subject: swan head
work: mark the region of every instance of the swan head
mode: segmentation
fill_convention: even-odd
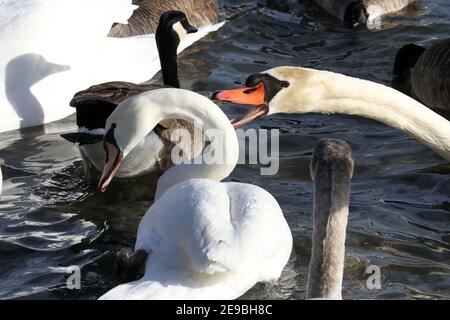
[[[245,82],[245,87],[237,89],[220,91],[213,94],[212,99],[228,102],[253,106],[250,111],[243,116],[232,121],[234,127],[240,127],[268,114],[283,113],[305,113],[311,111],[311,106],[316,105],[321,96],[320,93],[324,87],[321,78],[322,71],[296,67],[278,67],[256,74],[250,75]]]
[[[352,152],[350,146],[345,141],[337,139],[321,139],[314,148],[313,155],[310,164],[310,172],[312,180],[316,183],[323,184],[319,180],[323,176],[328,176],[330,171],[333,170],[337,175],[341,175],[346,178],[343,180],[349,180],[353,176],[354,168],[354,162],[352,158]]]
[[[167,37],[170,39],[175,41],[178,47],[180,41],[184,39],[187,34],[194,33],[198,31],[195,27],[190,24],[186,16],[183,12],[179,11],[171,10],[163,13],[160,18],[158,26],[156,32],[156,37],[158,42],[160,42]]]
[[[144,141],[145,137],[155,128],[163,116],[161,111],[165,105],[161,99],[166,98],[169,105],[171,101],[171,95],[175,94],[174,89],[159,89],[145,92],[132,97],[120,103],[108,118],[106,122],[103,142],[106,158],[101,178],[98,186],[101,191],[104,192],[118,171],[125,159],[134,148]]]

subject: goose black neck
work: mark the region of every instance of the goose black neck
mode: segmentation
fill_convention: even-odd
[[[180,42],[179,38],[175,31],[172,30],[172,28],[167,29],[162,29],[158,28],[156,34],[156,39],[162,72],[164,85],[170,86],[176,88],[180,88],[180,85],[178,73],[177,52],[178,47]]]

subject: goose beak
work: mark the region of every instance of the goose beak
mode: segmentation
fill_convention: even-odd
[[[234,103],[239,104],[252,105],[251,110],[242,117],[235,119],[231,121],[232,125],[236,128],[238,128],[255,120],[267,114],[269,110],[268,106],[265,102],[265,88],[263,82],[257,85],[252,87],[246,87],[238,89],[220,91],[213,94],[212,99],[221,101]]]
[[[188,25],[186,28],[187,35],[188,34],[195,33],[199,30],[198,29],[191,25]]]
[[[101,192],[105,192],[111,181],[114,177],[124,160],[123,154],[118,147],[111,143],[106,142],[104,143],[106,154],[106,162],[103,171],[101,179],[100,179],[98,187]]]

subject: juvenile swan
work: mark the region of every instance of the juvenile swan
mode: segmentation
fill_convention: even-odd
[[[408,44],[401,48],[397,54],[394,67],[394,81],[406,86],[406,90],[408,90],[428,107],[450,112],[450,38],[438,41],[428,49],[414,44]]]
[[[314,184],[314,199],[313,232],[312,251],[307,284],[307,299],[319,298],[328,299],[343,299],[341,294],[345,255],[345,245],[346,231],[349,209],[350,180],[353,174],[354,166],[351,149],[347,143],[341,140],[322,139],[315,147],[310,165],[311,176]]]
[[[158,89],[132,97],[120,104],[107,121],[106,130],[114,128],[117,139],[111,140],[105,135],[105,147],[109,152],[102,179],[99,184],[101,191],[106,188],[122,162],[133,148],[143,140],[160,121],[167,118],[180,118],[193,123],[203,123],[206,136],[211,128],[222,133],[224,154],[219,164],[208,164],[200,157],[191,164],[182,164],[172,167],[159,178],[154,204],[150,207],[139,225],[135,250],[140,257],[145,257],[145,275],[140,280],[118,286],[105,294],[99,299],[237,299],[258,282],[277,280],[289,258],[292,248],[292,235],[277,201],[266,191],[254,185],[238,183],[219,182],[232,172],[238,161],[239,146],[237,136],[227,117],[212,101],[198,94],[180,89]],[[211,143],[206,149],[216,148]]]

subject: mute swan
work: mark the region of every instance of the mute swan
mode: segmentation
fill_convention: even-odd
[[[313,237],[311,258],[308,275],[307,294],[307,299],[343,299],[341,294],[345,255],[345,243],[349,206],[350,181],[353,174],[354,165],[349,145],[342,140],[322,139],[315,147],[310,165],[311,176],[314,183]]]
[[[223,112],[210,100],[198,94],[180,89],[157,89],[129,98],[118,106],[108,119],[106,126],[105,145],[108,155],[99,188],[104,191],[123,160],[153,129],[162,120],[168,118],[178,118],[195,123],[203,123],[206,136],[209,129],[221,129],[226,146],[222,164],[183,164],[172,167],[159,180],[154,204],[150,207],[139,225],[135,250],[141,257],[146,257],[145,274],[142,279],[115,287],[99,299],[233,299],[239,297],[259,281],[272,281],[279,277],[290,256],[292,245],[292,237],[288,225],[276,200],[266,191],[256,186],[238,183],[224,183],[218,182],[228,176],[237,164],[239,149],[236,133]]]
[[[381,16],[399,11],[418,0],[314,0],[317,4],[330,14],[334,16],[343,22],[351,26],[362,24],[366,24],[369,26],[373,25],[374,21]]]
[[[444,39],[436,42],[428,49],[412,44],[406,45],[400,49],[396,56],[394,68],[394,81],[410,87],[411,93],[426,105],[432,108],[448,111],[450,111],[450,39]]]
[[[189,21],[198,28],[204,26],[218,23],[219,15],[219,5],[217,0],[134,0],[133,4],[140,6],[134,11],[127,24],[122,24],[118,23],[114,24],[109,33],[109,37],[126,37],[149,34],[155,33],[158,25],[159,18],[164,11],[175,10],[185,12]]]
[[[130,0],[82,0],[78,1],[68,0],[5,0],[0,2],[0,40],[2,44],[2,54],[0,58],[0,108],[2,115],[0,122],[0,132],[47,123],[69,115],[73,111],[67,106],[73,91],[91,77],[90,71],[95,59],[91,59],[114,20],[126,21],[134,9]]]
[[[99,84],[77,93],[71,101],[71,105],[76,107],[77,123],[79,129],[78,133],[63,134],[62,137],[72,142],[78,142],[85,167],[85,173],[89,175],[89,167],[101,172],[105,161],[105,155],[102,142],[106,120],[114,110],[116,106],[131,96],[150,90],[158,89],[165,86],[180,87],[178,72],[177,55],[177,49],[180,43],[187,34],[197,32],[197,29],[190,25],[184,13],[179,11],[167,11],[161,15],[160,22],[155,36],[157,42],[162,69],[164,85],[143,83],[139,84],[118,81]],[[193,126],[182,120],[166,120],[161,123],[149,134],[140,148],[136,148],[118,172],[116,176],[121,177],[136,176],[154,171],[158,167],[164,171],[173,164],[170,157],[172,146],[171,135],[175,130],[184,129],[189,131],[192,138],[195,136]],[[204,145],[202,139],[197,139],[186,145],[184,156],[189,158],[200,153]]]
[[[73,113],[73,109],[68,106],[74,93],[94,83],[101,83],[119,79],[125,81],[139,83],[150,79],[160,68],[155,39],[154,35],[126,38],[109,38],[107,35],[114,21],[125,22],[135,8],[129,0],[5,0],[0,2],[0,40],[2,44],[2,54],[0,58],[0,103],[2,114],[0,122],[0,132],[49,123],[63,118]],[[218,29],[222,24],[203,26],[196,34],[187,36],[178,48],[178,53],[210,32]]]
[[[329,113],[338,113],[361,116],[382,122],[411,136],[430,148],[440,155],[445,159],[450,161],[450,122],[422,104],[400,92],[380,84],[327,71],[295,67],[277,67],[261,73],[252,75],[247,79],[245,87],[241,89],[227,90],[215,93],[212,98],[236,103],[254,105],[250,112],[239,119],[233,121],[234,126],[241,126],[267,114],[282,113],[306,113],[310,112]]]

